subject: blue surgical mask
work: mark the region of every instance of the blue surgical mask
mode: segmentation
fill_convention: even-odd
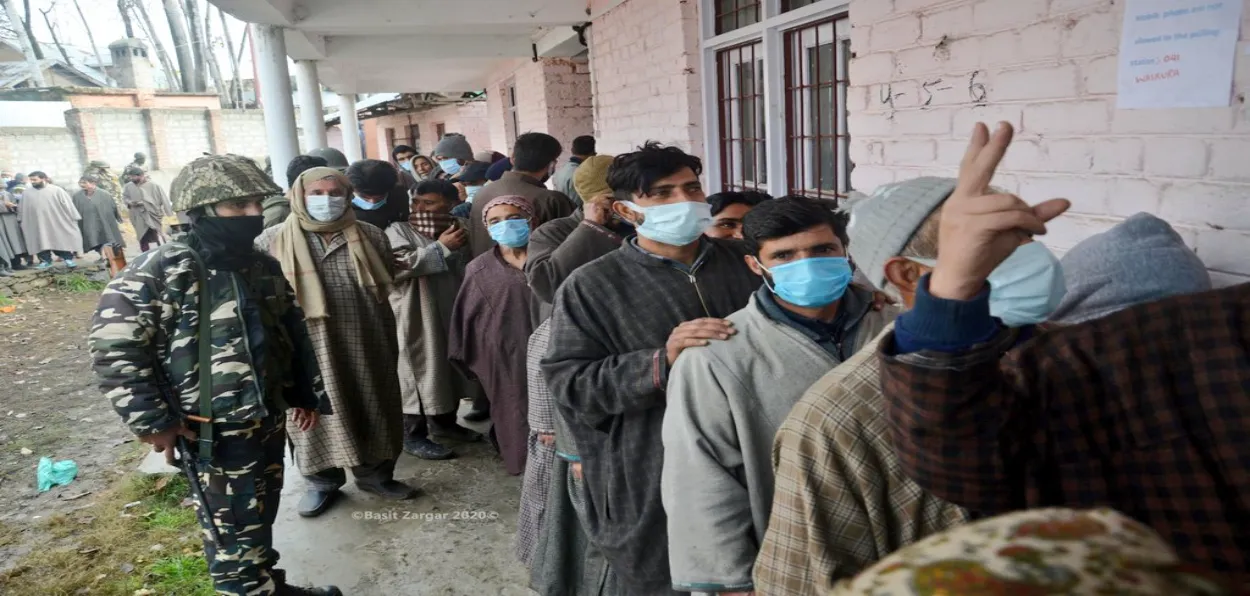
[[[400,162],[400,168],[409,173],[412,173],[413,168],[410,162]]]
[[[510,219],[498,222],[488,227],[490,237],[499,244],[511,248],[518,248],[528,245],[530,230],[529,221],[522,219]]]
[[[466,202],[472,203],[477,193],[481,190],[482,186],[465,186],[466,198]]]
[[[991,272],[987,279],[991,287],[989,301],[991,315],[999,319],[1008,327],[1019,327],[1038,324],[1046,321],[1065,296],[1067,290],[1060,262],[1043,243],[1035,241],[1018,247],[1007,259]],[[938,260],[907,257],[908,259],[932,269],[936,268]]]
[[[384,199],[375,203],[370,202],[357,195],[352,200],[352,204],[356,207],[362,210],[369,211],[377,210],[383,207],[386,203],[388,199]]]
[[[346,199],[343,197],[338,197],[326,195],[308,195],[306,198],[306,208],[310,217],[319,222],[328,222],[335,221],[342,217],[346,210]]]
[[[817,257],[799,260],[775,266],[769,270],[756,261],[771,277],[771,284],[766,277],[765,282],[773,293],[786,302],[800,307],[809,308],[823,307],[838,301],[844,294],[852,278],[853,273],[848,259],[844,257]]]
[[[438,163],[441,169],[450,176],[455,176],[461,171],[462,167],[457,159],[451,158],[453,159],[448,159],[440,160]]]
[[[1019,327],[1036,324],[1046,321],[1065,296],[1067,290],[1061,265],[1058,259],[1043,243],[1034,241],[1020,246],[988,276],[987,280],[991,287],[990,300],[990,314],[999,319],[1008,327]]]
[[[710,205],[703,202],[686,201],[649,207],[642,207],[630,201],[620,201],[625,205],[644,216],[644,221],[635,228],[639,235],[653,241],[673,246],[686,246],[697,240],[713,222]]]

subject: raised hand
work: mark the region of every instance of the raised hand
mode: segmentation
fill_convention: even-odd
[[[929,291],[934,297],[957,300],[968,300],[981,291],[990,273],[1009,256],[1026,238],[1047,233],[1045,224],[1067,210],[1070,204],[1067,200],[1055,198],[1032,207],[1015,195],[991,193],[990,183],[1015,133],[1010,123],[1000,122],[992,137],[985,123],[977,123],[961,165],[956,189],[943,205],[939,230],[938,263],[930,279]]]

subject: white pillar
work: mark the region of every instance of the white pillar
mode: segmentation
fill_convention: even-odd
[[[285,172],[290,161],[300,153],[283,29],[275,26],[250,24],[255,49],[257,73],[263,107],[266,133],[274,180],[282,189],[287,187]]]
[[[300,110],[300,120],[303,131],[303,141],[304,151],[309,151],[316,148],[323,148],[328,146],[321,96],[321,89],[317,69],[316,62],[309,60],[295,61],[298,102]]]
[[[363,159],[362,148],[359,133],[359,125],[356,110],[355,94],[339,94],[340,108],[340,126],[343,138],[344,154],[350,164]]]

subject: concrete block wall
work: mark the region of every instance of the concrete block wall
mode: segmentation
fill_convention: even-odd
[[[57,185],[64,187],[72,193],[78,190],[77,181],[85,167],[76,134],[68,128],[21,128],[4,130],[0,137],[0,162],[6,169],[26,173],[37,170],[46,172]]]
[[[1072,211],[1052,224],[1045,241],[1059,252],[1137,212],[1148,211],[1169,220],[1208,266],[1219,285],[1250,281],[1250,114],[1245,101],[1250,84],[1250,0],[1246,1],[1230,108],[1155,110],[1117,110],[1115,106],[1117,59],[1124,3],[1089,0],[851,0],[852,50],[848,104],[855,187],[866,192],[880,184],[926,174],[954,176],[970,129],[975,121],[1009,121],[1017,127],[1017,138],[994,183],[1032,202],[1060,196],[1073,200]]]
[[[119,175],[124,167],[132,162],[134,153],[142,152],[152,158],[153,150],[149,133],[149,124],[142,111],[137,109],[104,109],[80,109],[85,118],[94,119],[95,147],[87,150],[88,160],[103,159],[109,163],[113,171]],[[83,137],[90,140],[91,136],[88,134]]]
[[[626,152],[649,139],[678,145],[696,154],[703,154],[701,103],[698,2],[691,0],[627,0],[593,20],[588,32],[590,68],[594,93],[594,122],[599,152],[613,154]]]
[[[265,159],[268,155],[267,142],[263,114],[260,110],[221,110],[221,129],[224,139],[223,145],[226,152],[248,156],[263,164]]]
[[[177,131],[175,135],[167,140],[165,156],[170,165],[182,166],[212,151],[207,111],[185,111],[165,110],[164,114],[166,131]]]

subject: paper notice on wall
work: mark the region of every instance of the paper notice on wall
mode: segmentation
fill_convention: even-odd
[[[1230,105],[1233,71],[1243,2],[1239,0],[1127,0],[1118,69],[1118,109],[1127,109],[1219,107]]]

